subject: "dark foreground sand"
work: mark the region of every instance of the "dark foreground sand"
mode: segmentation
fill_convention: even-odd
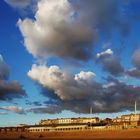
[[[39,133],[17,132],[19,133],[15,132],[11,133],[12,132],[3,133],[5,132],[0,133],[0,139],[4,140],[9,139],[15,140],[18,139],[30,139],[28,140],[36,139],[53,140],[140,140],[140,129],[132,129],[130,130],[102,130],[90,131],[66,132],[55,132]]]

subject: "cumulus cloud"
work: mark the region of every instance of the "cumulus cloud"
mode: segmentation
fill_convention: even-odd
[[[133,102],[137,99],[139,102],[140,98],[140,87],[125,84],[125,83],[111,77],[106,78],[104,83],[100,83],[96,82],[94,76],[96,75],[92,72],[83,72],[83,71],[78,74],[72,75],[63,70],[62,70],[57,66],[53,66],[47,67],[44,65],[33,65],[31,70],[28,72],[28,76],[34,81],[41,86],[44,91],[43,95],[45,95],[49,100],[45,101],[46,107],[40,108],[42,107],[38,107],[30,110],[31,112],[44,113],[45,111],[49,113],[47,105],[49,105],[50,108],[54,106],[58,108],[58,112],[61,112],[63,110],[68,110],[79,113],[89,113],[89,109],[92,105],[94,112],[116,112],[126,110],[132,110],[133,106]],[[51,113],[56,113],[56,111],[52,111]]]
[[[14,106],[2,106],[1,108],[0,106],[0,110],[4,110],[9,111],[20,114],[24,114],[25,113],[23,108],[22,107]]]
[[[26,8],[28,5],[29,7],[29,5],[31,1],[32,0],[4,0],[5,2],[14,8],[20,8],[18,9]]]
[[[21,85],[15,80],[9,82],[8,80],[9,76],[10,73],[9,68],[5,62],[4,61],[2,56],[0,54],[0,100],[12,100],[13,98],[17,98],[25,96],[25,92]]]
[[[111,49],[107,49],[106,51],[99,53],[97,53],[97,63],[100,63],[102,66],[103,70],[104,70],[115,76],[117,76],[123,73],[124,71],[124,69],[119,60],[119,58],[118,58],[113,55],[113,51]]]
[[[93,80],[93,78],[95,75],[96,74],[90,71],[86,72],[82,71],[80,73],[76,74],[74,78],[78,83],[82,83],[82,81],[84,85],[86,81],[87,82],[90,84]]]
[[[127,28],[129,23],[126,19],[130,18],[123,18],[127,15],[125,11],[127,8],[120,14],[120,8],[124,8],[126,3],[122,0],[123,1],[117,0],[118,1],[106,0],[103,1],[99,0],[85,0],[87,1],[79,0],[74,1],[62,0],[39,0],[38,3],[38,7],[34,19],[27,18],[23,20],[19,20],[18,23],[19,28],[24,38],[24,44],[26,48],[33,56],[38,57],[50,57],[55,56],[66,59],[65,58],[84,61],[89,60],[93,56],[92,52],[94,45],[99,37],[99,32],[104,32],[108,35],[113,30],[120,32],[122,36],[126,36],[129,32]]]
[[[90,90],[92,89],[87,89],[87,86],[90,85],[91,81],[92,81],[95,74],[91,72],[82,72],[74,76],[71,75],[65,71],[63,71],[57,66],[53,66],[49,67],[49,68],[44,65],[35,65],[35,63],[32,67],[32,69],[28,72],[28,76],[35,81],[40,84],[45,88],[46,86],[49,90],[53,90],[56,95],[63,100],[70,100],[76,98],[83,98],[89,94],[84,91],[84,89],[80,89],[81,85],[85,88],[85,90]],[[79,94],[76,94],[77,93]]]
[[[38,9],[35,15],[35,20],[27,19],[18,21],[18,25],[22,34],[24,38],[24,43],[28,51],[36,57],[38,56],[41,57],[57,56],[63,58],[69,58],[82,60],[86,60],[90,58],[92,54],[92,43],[94,39],[94,31],[90,27],[83,23],[76,20],[72,17],[73,9],[72,5],[66,0],[42,0],[38,2]]]

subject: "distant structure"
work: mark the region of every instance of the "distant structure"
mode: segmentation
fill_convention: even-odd
[[[90,113],[88,118],[82,117],[81,119],[80,117],[74,118],[64,118],[48,119],[42,120],[37,124],[34,125],[20,124],[15,127],[2,127],[0,128],[0,132],[13,132],[17,131],[21,132],[25,131],[30,132],[59,132],[68,131],[66,132],[73,131],[83,131],[92,130],[111,129],[111,130],[116,129],[127,129],[136,128],[140,128],[140,114],[137,113],[137,103],[135,100],[134,105],[134,109],[133,113],[129,114],[127,114],[114,118],[110,119],[112,118],[99,119],[98,117],[94,117],[92,116],[93,112],[92,105],[90,108],[89,113]]]
[[[91,106],[90,109],[90,115],[92,118],[93,111]]]
[[[135,100],[135,111],[134,113],[136,116],[137,112],[137,102]]]
[[[15,127],[22,127],[29,126],[27,124],[19,124]]]

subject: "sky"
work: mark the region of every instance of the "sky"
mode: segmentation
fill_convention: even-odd
[[[41,119],[79,117],[95,117],[104,118],[109,117],[113,118],[125,114],[134,113],[134,102],[137,101],[137,109],[139,114],[140,104],[140,38],[140,0],[0,0],[0,88],[0,126],[15,126],[20,123],[29,124],[37,124]],[[94,114],[89,114],[91,106]]]

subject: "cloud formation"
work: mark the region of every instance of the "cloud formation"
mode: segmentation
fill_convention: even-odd
[[[18,26],[24,38],[24,44],[29,53],[30,53],[36,58],[41,58],[58,57],[65,60],[87,61],[93,57],[93,50],[96,44],[102,35],[110,36],[112,32],[117,31],[120,35],[123,38],[129,35],[131,21],[132,17],[127,10],[127,7],[131,1],[119,0],[69,0],[40,0],[38,3],[37,10],[35,14],[34,19],[26,18],[23,20],[19,19]],[[42,88],[42,94],[49,98],[46,102],[46,107],[39,107],[30,109],[31,112],[40,113],[57,113],[63,110],[69,110],[80,113],[88,113],[91,105],[93,108],[94,112],[116,112],[124,110],[132,110],[132,103],[135,99],[139,100],[140,87],[129,85],[111,77],[107,78],[104,83],[100,83],[95,80],[96,73],[89,71],[87,72],[83,71],[73,75],[55,65],[55,66],[38,65],[34,64],[28,74],[29,77]],[[116,57],[110,48],[105,51],[97,54],[96,62],[100,64],[103,70],[114,76],[119,76],[122,74],[126,74],[132,75],[132,71],[128,71],[126,72],[120,62],[120,58]],[[133,63],[138,68],[138,55],[137,52],[133,54]],[[53,110],[49,111],[52,106]]]
[[[0,106],[0,110],[4,110],[9,111],[20,114],[24,114],[25,113],[23,108],[22,107],[14,106],[2,106],[1,108]]]
[[[0,54],[0,79],[7,79],[9,76],[9,69],[8,65],[4,62],[3,58]]]
[[[111,49],[107,49],[106,51],[99,53],[97,53],[97,63],[100,63],[101,64],[104,71],[106,71],[115,76],[117,76],[123,73],[124,71],[124,69],[120,62],[119,58],[118,58],[113,55],[113,51]]]
[[[9,76],[10,73],[9,68],[5,62],[4,61],[1,55],[0,56],[0,100],[12,100],[14,98],[18,98],[22,97],[26,95],[24,90],[20,84],[15,80],[9,82],[8,80]]]
[[[132,62],[134,66],[138,69],[140,69],[140,48],[136,49],[133,53],[132,58]]]
[[[60,106],[53,105],[51,106],[45,106],[37,107],[33,107],[27,110],[27,112],[32,112],[38,114],[43,114],[47,113],[50,114],[54,114],[61,113],[62,109]]]
[[[131,58],[132,62],[132,63],[134,67],[128,70],[126,70],[125,74],[133,78],[135,78],[140,79],[140,48],[136,48],[138,49],[135,49],[133,53]]]
[[[18,25],[22,34],[24,38],[24,43],[28,51],[36,57],[42,57],[57,56],[63,58],[69,58],[81,60],[87,60],[91,57],[92,53],[92,43],[94,39],[94,31],[90,27],[83,23],[78,21],[72,16],[73,12],[73,8],[71,4],[66,0],[42,0],[38,2],[38,9],[35,15],[35,20],[27,19],[27,18],[22,21],[20,20],[18,21]]]
[[[84,98],[89,93],[84,92],[84,90],[79,88],[81,87],[81,84],[84,88],[85,86],[85,90],[91,90],[92,89],[87,89],[87,85],[90,85],[91,80],[92,81],[95,74],[91,72],[81,72],[78,74],[74,76],[73,76],[69,74],[65,71],[63,71],[57,66],[52,66],[48,68],[44,65],[39,65],[39,66],[34,64],[32,67],[32,69],[28,72],[28,76],[35,81],[41,84],[45,89],[46,86],[49,90],[53,90],[54,92],[60,99],[65,100],[70,100],[76,98]],[[77,93],[79,94],[76,94]]]
[[[19,19],[18,24],[19,28],[24,38],[24,44],[29,53],[30,53],[35,57],[41,57],[46,58],[55,56],[56,57],[78,60],[82,61],[86,61],[90,59],[93,55],[92,51],[99,37],[100,32],[102,33],[109,34],[116,29],[122,36],[127,36],[129,32],[129,23],[127,20],[130,18],[126,18],[128,13],[124,7],[128,4],[123,0],[122,1],[118,0],[117,1],[107,0],[102,1],[100,0],[85,0],[87,1],[79,0],[74,1],[62,0],[39,0],[38,3],[38,7],[35,15],[35,19],[26,18],[23,20]],[[120,13],[120,8],[124,9],[122,13]]]
[[[0,80],[0,100],[11,100],[15,98],[20,98],[25,96],[25,94],[26,96],[25,91],[20,84],[16,81],[7,82],[2,80]]]
[[[140,79],[140,70],[135,68],[129,70],[127,70],[126,73],[128,76],[135,78]]]
[[[32,0],[4,0],[5,2],[14,8],[23,9],[27,7],[28,5],[29,7],[29,5],[31,1]]]
[[[140,98],[140,87],[135,86],[131,85],[128,85],[118,80],[111,77],[106,78],[104,83],[100,83],[96,82],[94,76],[96,75],[92,72],[83,72],[83,71],[77,74],[73,75],[70,74],[65,71],[61,70],[58,66],[53,66],[47,67],[44,65],[33,65],[31,70],[28,72],[28,76],[34,81],[41,86],[44,91],[43,95],[50,99],[50,102],[48,101],[45,102],[46,106],[49,105],[50,108],[54,106],[55,104],[56,108],[59,108],[58,112],[61,112],[63,110],[68,110],[79,113],[89,113],[89,109],[92,105],[94,112],[98,113],[103,112],[116,112],[126,110],[132,110],[133,108],[133,102],[137,99],[139,102]],[[36,113],[36,112],[45,112],[45,110],[49,112],[47,107],[43,107],[42,111],[41,111],[39,106],[35,109],[30,110]],[[49,90],[46,94],[44,89]],[[51,111],[55,113],[57,111]],[[54,96],[51,95],[53,94]]]

